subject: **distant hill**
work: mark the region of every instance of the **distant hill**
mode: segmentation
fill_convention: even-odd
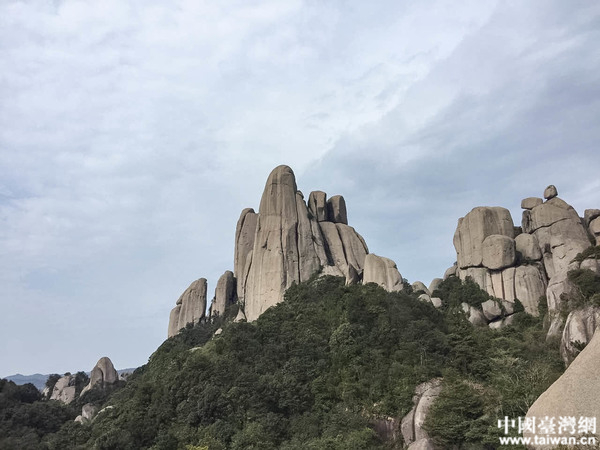
[[[37,389],[42,390],[45,386],[46,381],[50,374],[41,374],[37,373],[32,375],[27,375],[17,374],[4,377],[4,378],[13,382],[18,385],[23,385],[29,383],[33,384]],[[131,373],[137,368],[127,368],[123,369],[117,370],[118,374],[120,375],[124,373]],[[89,376],[90,372],[85,373]]]

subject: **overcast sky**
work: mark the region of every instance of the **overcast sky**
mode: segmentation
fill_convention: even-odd
[[[101,356],[109,356],[117,368],[141,366],[166,337],[169,312],[184,289],[196,278],[207,277],[211,297],[219,274],[232,268],[235,224],[243,207],[257,207],[268,174],[278,164],[290,164],[305,195],[315,189],[346,196],[349,221],[366,240],[372,252],[395,259],[403,277],[428,283],[456,260],[452,239],[457,219],[477,205],[504,206],[511,210],[516,225],[520,225],[520,199],[540,195],[547,184],[556,184],[560,196],[579,210],[600,207],[600,3],[594,0],[470,1],[287,1],[2,0],[0,10],[0,374],[90,370]]]

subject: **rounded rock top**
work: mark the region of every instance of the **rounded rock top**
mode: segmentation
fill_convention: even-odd
[[[558,196],[557,188],[553,185],[548,185],[544,191],[544,197],[547,201],[548,200]]]

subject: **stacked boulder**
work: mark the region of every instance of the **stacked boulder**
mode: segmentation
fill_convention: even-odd
[[[50,400],[55,400],[60,401],[66,404],[69,404],[76,399],[76,393],[75,376],[68,373],[62,377],[57,380],[49,397]],[[43,392],[44,396],[48,394],[47,387]]]
[[[431,406],[440,394],[442,389],[442,378],[436,378],[417,386],[413,398],[413,409],[401,420],[401,431],[404,442],[407,446],[407,450],[433,450],[435,447],[433,442],[423,427],[429,410]]]
[[[544,192],[545,201],[540,198],[530,197],[520,202],[523,210],[522,227],[515,228],[509,210],[499,207],[477,207],[460,219],[454,237],[454,244],[457,254],[457,265],[447,270],[444,278],[453,274],[463,279],[470,277],[484,290],[497,299],[501,299],[505,318],[516,298],[520,301],[529,314],[538,315],[538,303],[541,296],[546,295],[552,324],[549,333],[556,336],[562,325],[559,314],[561,294],[566,293],[573,288],[568,281],[567,274],[569,270],[579,268],[579,264],[572,262],[576,255],[590,246],[590,240],[584,223],[588,226],[590,234],[594,233],[594,223],[600,216],[600,210],[587,210],[585,222],[570,205],[558,197],[556,187],[551,185]],[[489,314],[483,314],[492,328],[498,326],[496,317],[490,321],[494,308],[488,308]]]
[[[389,291],[402,290],[402,278],[394,262],[387,258],[369,254],[368,248],[362,236],[348,224],[347,207],[343,196],[337,195],[328,198],[324,191],[312,191],[306,202],[303,193],[297,189],[295,175],[290,167],[283,165],[274,169],[268,177],[260,203],[259,211],[249,208],[242,211],[236,226],[233,272],[227,271],[218,281],[209,316],[222,315],[229,305],[238,302],[241,307],[235,321],[255,320],[268,308],[282,301],[284,293],[292,284],[306,281],[316,273],[344,277],[347,283],[372,282],[377,283]],[[196,323],[205,319],[206,299],[206,280],[202,278],[192,284],[182,295],[171,312],[168,331],[169,337],[173,336],[189,323]]]
[[[349,282],[357,282],[362,276],[368,248],[362,237],[348,224],[346,206],[343,196],[333,196],[328,201],[325,192],[317,191],[310,193],[307,205],[301,192],[297,190],[294,172],[287,166],[279,166],[272,171],[268,179],[262,196],[258,214],[249,208],[242,211],[236,230],[235,255],[235,274],[238,298],[243,302],[245,317],[250,321],[257,319],[266,309],[280,302],[286,289],[294,283],[305,281],[321,269],[324,274],[343,276]]]

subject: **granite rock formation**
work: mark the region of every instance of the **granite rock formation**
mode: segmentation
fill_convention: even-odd
[[[227,270],[219,279],[215,291],[215,295],[211,304],[210,312],[210,316],[223,315],[227,307],[235,303],[236,300],[235,295],[235,291],[236,285],[233,272]]]
[[[92,370],[90,376],[90,382],[82,389],[81,395],[82,395],[93,388],[97,386],[101,388],[104,388],[119,381],[119,376],[113,365],[112,361],[107,357],[101,357]]]
[[[423,426],[429,409],[441,392],[442,388],[442,379],[437,378],[421,384],[416,387],[413,402],[414,406],[411,410],[401,421],[401,430],[404,441],[410,450],[427,449],[434,449],[433,444]]]
[[[56,383],[50,396],[50,400],[56,400],[68,404],[75,400],[76,394],[75,378],[72,374],[67,374],[62,377],[58,379]]]
[[[571,364],[560,378],[547,389],[533,404],[527,412],[527,418],[535,417],[539,418],[546,417],[595,417],[600,417],[600,404],[596,394],[600,389],[600,372],[597,367],[600,359],[600,333],[596,333],[588,344]],[[553,448],[550,446],[538,446],[530,445],[529,448],[535,450]],[[532,433],[525,432],[524,437],[532,436]]]
[[[176,306],[171,310],[168,331],[168,337],[172,337],[178,333],[180,329],[185,327],[189,323],[196,323],[205,317],[206,306],[207,302],[207,279],[201,278],[192,283],[183,293],[176,302]]]
[[[454,274],[463,280],[469,277],[491,296],[512,303],[518,299],[529,314],[537,315],[539,299],[546,294],[551,322],[549,335],[558,335],[563,324],[559,313],[561,306],[561,295],[570,293],[574,289],[567,277],[567,271],[581,267],[573,261],[576,256],[591,245],[589,235],[597,239],[600,232],[593,227],[596,220],[600,228],[600,210],[586,210],[585,218],[581,219],[573,208],[559,197],[556,187],[552,185],[545,189],[544,198],[530,197],[522,200],[523,214],[521,228],[515,228],[509,211],[499,207],[477,207],[459,220],[454,237],[454,244],[457,254],[457,266],[447,270],[444,279]],[[470,312],[470,316],[479,324],[480,319]],[[585,263],[593,268],[594,263]]]

